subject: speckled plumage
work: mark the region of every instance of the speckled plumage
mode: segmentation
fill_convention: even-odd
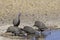
[[[47,28],[43,22],[39,21],[35,21],[35,22],[34,26],[38,27],[38,29],[39,31],[43,31],[47,29]]]
[[[23,30],[29,34],[33,34],[37,31],[32,28],[33,27],[26,26],[24,26]]]
[[[16,36],[20,36],[20,34],[26,35],[25,34],[25,32],[21,29],[23,28],[13,27],[15,26],[12,26],[8,27],[8,28],[6,32],[8,32],[12,33]]]

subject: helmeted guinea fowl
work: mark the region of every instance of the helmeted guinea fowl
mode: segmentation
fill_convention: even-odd
[[[38,27],[38,30],[42,32],[43,31],[47,29],[48,29],[43,22],[39,21],[35,21],[35,22],[34,26]]]
[[[21,14],[20,12],[14,20],[13,18],[13,24],[14,26],[18,26],[20,23],[20,18]]]
[[[8,33],[8,32],[12,33],[16,36],[20,36],[20,34],[25,35],[27,33],[23,31],[22,28],[14,27],[15,26],[11,26],[9,27],[8,28],[6,32]]]
[[[46,35],[45,36],[43,32],[48,29],[43,22],[39,21],[35,21],[34,27],[35,25],[38,29],[38,31],[41,31],[41,36],[43,37],[47,36]]]
[[[11,26],[9,27],[8,28],[6,32],[9,32],[14,34],[15,35],[19,35],[19,29],[20,28]]]
[[[33,34],[37,31],[32,28],[33,27],[26,26],[24,26],[23,30],[28,34]]]
[[[26,35],[31,35],[32,37],[36,36],[34,37],[39,37],[41,33],[41,32],[36,30],[31,27],[27,26],[24,26],[23,30],[28,34]]]

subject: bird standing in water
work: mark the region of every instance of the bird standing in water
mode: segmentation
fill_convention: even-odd
[[[38,31],[41,31],[41,35],[43,35],[43,33],[42,32],[48,29],[43,22],[39,21],[35,21],[34,27],[35,25],[38,29]]]

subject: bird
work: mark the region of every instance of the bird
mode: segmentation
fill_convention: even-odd
[[[6,32],[6,33],[10,32],[8,33],[13,33],[14,35],[18,35],[19,33],[19,28],[17,27],[12,26],[8,27],[8,28]]]
[[[28,34],[33,34],[37,31],[32,28],[33,27],[28,26],[24,26],[23,30]]]
[[[17,13],[19,14],[13,19],[13,25],[15,26],[19,26],[20,22],[20,19],[21,13]]]
[[[7,33],[11,33],[15,36],[22,36],[19,34],[21,34],[25,36],[26,36],[26,32],[23,31],[22,28],[14,27],[15,26],[12,26],[8,27],[8,28],[6,32]]]
[[[32,26],[36,27],[35,26],[39,29],[37,30],[43,32],[43,31],[47,29],[48,29],[44,23],[40,21],[35,21],[34,25]]]
[[[29,34],[31,37],[38,37],[36,38],[40,37],[41,33],[41,32],[36,30],[33,28],[29,26],[24,26],[23,30],[27,33],[27,34],[29,38]]]

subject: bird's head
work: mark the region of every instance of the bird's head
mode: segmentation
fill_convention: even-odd
[[[36,26],[39,27],[40,25],[40,21],[35,21],[34,25],[32,26]]]

